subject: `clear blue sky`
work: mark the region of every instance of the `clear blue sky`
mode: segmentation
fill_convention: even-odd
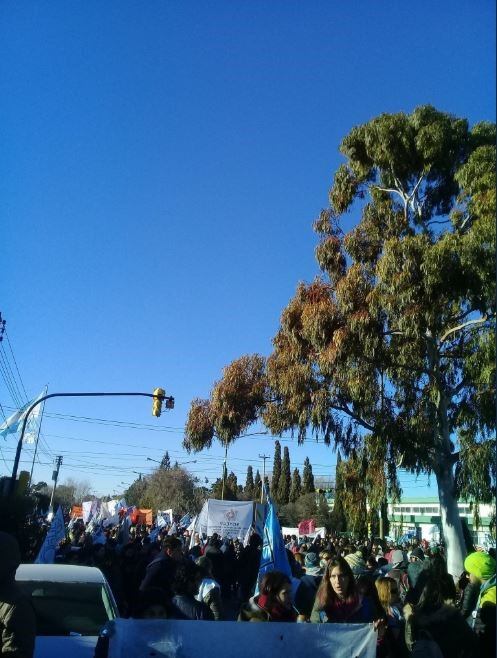
[[[47,403],[40,460],[33,480],[50,479],[52,455],[64,454],[61,478],[89,479],[98,493],[112,493],[152,466],[145,456],[159,459],[167,448],[179,460],[196,459],[181,452],[182,430],[191,398],[205,396],[224,365],[244,353],[269,353],[281,312],[301,280],[311,280],[319,270],[313,256],[316,240],[310,225],[326,203],[333,172],[341,161],[337,146],[352,127],[384,112],[407,111],[427,103],[474,121],[495,119],[495,10],[494,1],[388,2],[169,2],[27,1],[0,4],[0,204],[3,249],[0,305],[19,371],[29,398],[36,395],[47,382],[50,391],[149,390],[161,385],[177,399],[175,411],[153,419],[149,400],[55,400]],[[239,440],[230,452],[229,466],[244,480],[247,464],[261,465],[258,453],[274,454],[272,440],[262,437]],[[300,447],[289,442],[292,465],[300,466],[308,455],[318,476],[334,472],[335,453],[314,441]],[[190,465],[199,478],[219,476],[222,450],[217,446]],[[435,488],[424,489],[426,478],[405,477],[405,494],[435,494]],[[1,442],[0,475],[11,469],[14,441]],[[6,414],[16,404],[2,377],[0,399]],[[140,428],[86,421],[82,418],[118,420]],[[3,350],[16,372],[6,340]]]

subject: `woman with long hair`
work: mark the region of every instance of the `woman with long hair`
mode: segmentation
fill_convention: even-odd
[[[343,557],[334,557],[328,563],[319,588],[317,592],[315,601],[311,616],[311,622],[348,623],[367,623],[376,621],[373,606],[369,599],[360,595],[350,566]]]
[[[480,655],[476,651],[476,642],[473,632],[451,600],[452,588],[447,587],[447,577],[435,567],[423,572],[424,579],[419,579],[417,585],[421,582],[423,586],[418,601],[415,605],[409,604],[404,605],[404,615],[406,620],[405,631],[405,638],[408,649],[413,652],[418,649],[416,645],[428,641],[433,644],[437,644],[443,658],[473,658]]]
[[[278,571],[273,571],[265,574],[261,582],[260,591],[257,603],[268,615],[269,621],[294,622],[297,620],[297,614],[293,608],[291,594],[291,582],[287,575]]]

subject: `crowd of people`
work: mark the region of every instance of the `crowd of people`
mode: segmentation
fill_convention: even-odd
[[[245,547],[238,539],[224,539],[214,534],[208,538],[181,528],[164,528],[159,532],[141,525],[133,528],[125,544],[120,544],[119,527],[108,528],[95,544],[83,522],[76,522],[69,530],[67,539],[59,545],[56,561],[98,567],[105,575],[112,589],[122,616],[143,619],[157,618],[187,620],[329,623],[373,623],[378,632],[377,656],[381,658],[433,657],[440,658],[483,658],[495,656],[495,612],[496,596],[494,551],[473,551],[466,558],[463,572],[457,582],[448,574],[443,546],[414,541],[402,546],[377,540],[355,541],[331,535],[312,539],[287,536],[285,542],[290,572],[270,571],[258,580],[262,543],[261,537],[254,532]],[[96,658],[107,655],[105,633],[97,646]],[[0,606],[0,629],[3,622]]]

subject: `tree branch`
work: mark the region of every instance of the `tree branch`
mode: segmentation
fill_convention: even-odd
[[[330,406],[338,411],[341,411],[346,414],[354,420],[363,427],[368,430],[372,432],[375,430],[374,426],[369,423],[356,414],[350,409],[346,403],[342,402],[341,404],[335,404]]]
[[[384,188],[380,186],[376,185],[371,186],[378,190],[383,192],[395,194],[399,195],[404,202],[406,201],[404,196],[403,193],[396,189]]]
[[[479,325],[485,323],[489,319],[487,315],[485,315],[481,318],[475,319],[459,325],[448,330],[441,336],[440,342],[444,342],[448,336],[470,326]]]

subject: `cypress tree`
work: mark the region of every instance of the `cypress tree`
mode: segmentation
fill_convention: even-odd
[[[302,491],[301,477],[298,468],[295,468],[293,472],[291,485],[289,497],[289,502],[295,503],[301,495]]]
[[[247,470],[246,481],[244,491],[248,498],[252,499],[254,496],[254,485],[253,470],[252,465],[248,465]]]
[[[166,451],[161,461],[159,469],[168,470],[171,468],[171,464],[170,457],[168,451]]]
[[[311,465],[308,457],[307,456],[304,462],[303,474],[302,493],[306,494],[315,492],[314,478]]]
[[[256,499],[260,499],[262,482],[259,470],[257,470],[256,473],[254,480],[254,490],[253,497]]]
[[[271,490],[271,494],[274,499],[278,502],[278,489],[279,481],[281,473],[281,443],[277,440],[275,441],[274,454],[273,469],[272,473]]]
[[[278,501],[280,505],[287,504],[289,501],[291,482],[290,460],[288,447],[284,446],[284,451],[281,470],[278,487]]]

